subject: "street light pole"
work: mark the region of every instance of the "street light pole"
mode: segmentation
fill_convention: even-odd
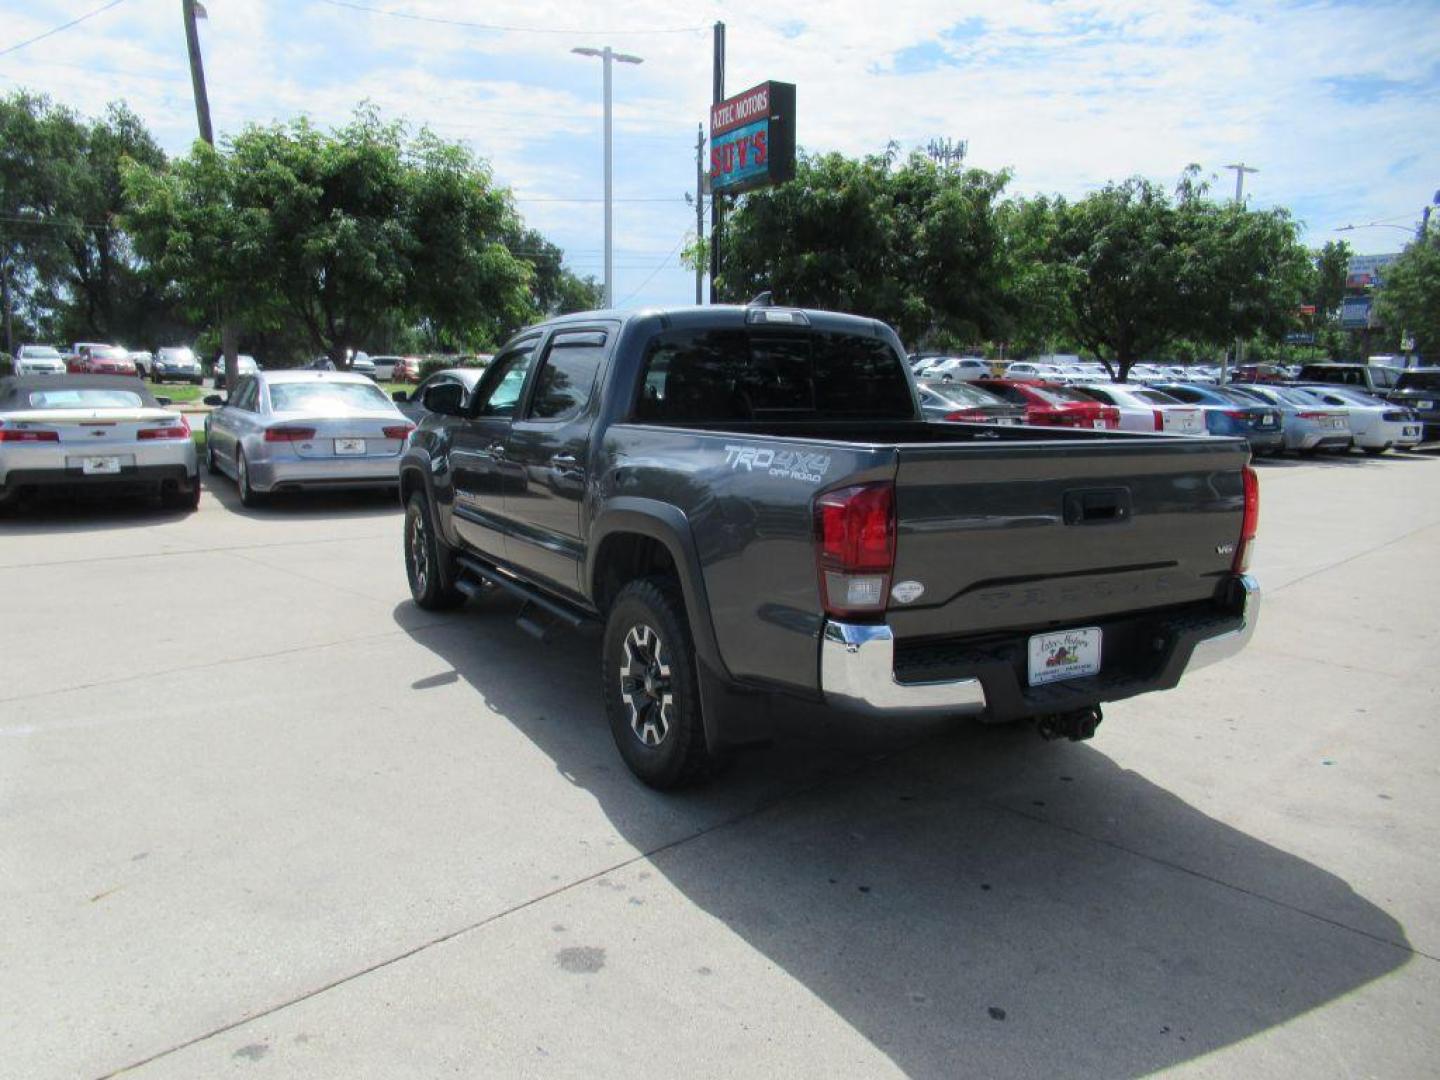
[[[1235,202],[1243,211],[1244,207],[1244,200],[1243,191],[1245,174],[1250,173],[1258,173],[1258,168],[1247,166],[1242,162],[1226,165],[1225,168],[1236,171],[1236,179]],[[1235,341],[1235,363],[1237,367],[1243,362],[1244,342],[1238,335]],[[1222,385],[1228,382],[1228,357],[1223,357],[1221,366],[1220,381]]]
[[[644,61],[641,57],[615,52],[607,45],[602,48],[576,47],[571,50],[574,54],[601,58],[603,68],[604,224],[604,307],[608,309],[614,305],[613,272],[613,201],[612,158],[612,61],[639,65]]]
[[[193,0],[182,0],[182,13],[184,18],[188,53],[192,77],[192,84],[200,136],[207,144],[213,145],[214,141],[205,78],[196,22],[197,18],[206,18],[207,14],[204,7]]]

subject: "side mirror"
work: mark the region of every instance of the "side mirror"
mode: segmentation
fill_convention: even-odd
[[[221,407],[225,405],[225,400],[223,396],[219,395],[208,395],[203,400],[203,404],[213,407]]]
[[[159,405],[163,407],[167,407],[173,404],[173,399],[163,396],[157,396],[156,400]]]
[[[423,397],[423,407],[429,411],[448,416],[463,416],[464,387],[454,383],[447,383],[428,388]]]
[[[399,390],[393,392],[391,396],[393,401],[396,403],[406,403],[408,399],[407,391]]]

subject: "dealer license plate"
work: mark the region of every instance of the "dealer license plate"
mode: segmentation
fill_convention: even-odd
[[[1034,686],[1094,674],[1100,670],[1102,631],[1099,626],[1035,635],[1029,638],[1028,677],[1029,685]]]
[[[343,438],[334,440],[336,455],[364,455],[366,451],[366,443],[364,439]]]
[[[1010,426],[1018,426],[1020,422],[1018,419],[1009,417],[1001,417],[994,420],[995,424]]]
[[[1105,421],[1101,419],[1097,419],[1092,421],[1092,426],[1097,429],[1102,429],[1106,427]]]
[[[1420,438],[1420,427],[1413,425],[1407,425],[1402,428],[1402,437],[1407,438]]]
[[[113,456],[105,457],[87,457],[82,460],[82,474],[87,475],[110,475],[119,474],[121,470],[120,458]]]
[[[1417,400],[1415,403],[1415,407],[1421,411],[1429,411],[1435,408],[1435,403],[1430,400]]]

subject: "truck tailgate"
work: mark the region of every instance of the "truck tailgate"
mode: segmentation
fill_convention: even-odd
[[[1243,475],[1249,452],[1242,440],[1155,437],[1082,442],[900,447],[896,478],[897,550],[888,620],[898,638],[923,638],[1077,626],[1108,615],[1181,605],[1212,598],[1228,579],[1242,522]],[[902,604],[895,595],[915,598]]]

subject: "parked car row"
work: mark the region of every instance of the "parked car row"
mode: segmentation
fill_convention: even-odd
[[[153,353],[147,350],[129,350],[117,345],[97,342],[77,342],[64,352],[52,345],[26,344],[17,349],[11,364],[12,375],[76,374],[150,377],[154,381],[187,381],[199,386],[203,375],[199,362],[190,348],[181,346],[164,347]]]
[[[1104,428],[1177,434],[1245,437],[1255,454],[1294,452],[1304,455],[1357,448],[1372,454],[1418,445],[1429,436],[1421,418],[1412,410],[1345,386],[1254,384],[1220,386],[1195,383],[1155,383],[1144,385],[1101,383],[1062,385],[1031,379],[983,379],[961,382],[920,382],[920,394],[927,418],[945,421]],[[1440,402],[1440,372],[1434,373],[1432,397],[1420,400],[1433,410]],[[995,411],[1008,404],[1010,414]]]

